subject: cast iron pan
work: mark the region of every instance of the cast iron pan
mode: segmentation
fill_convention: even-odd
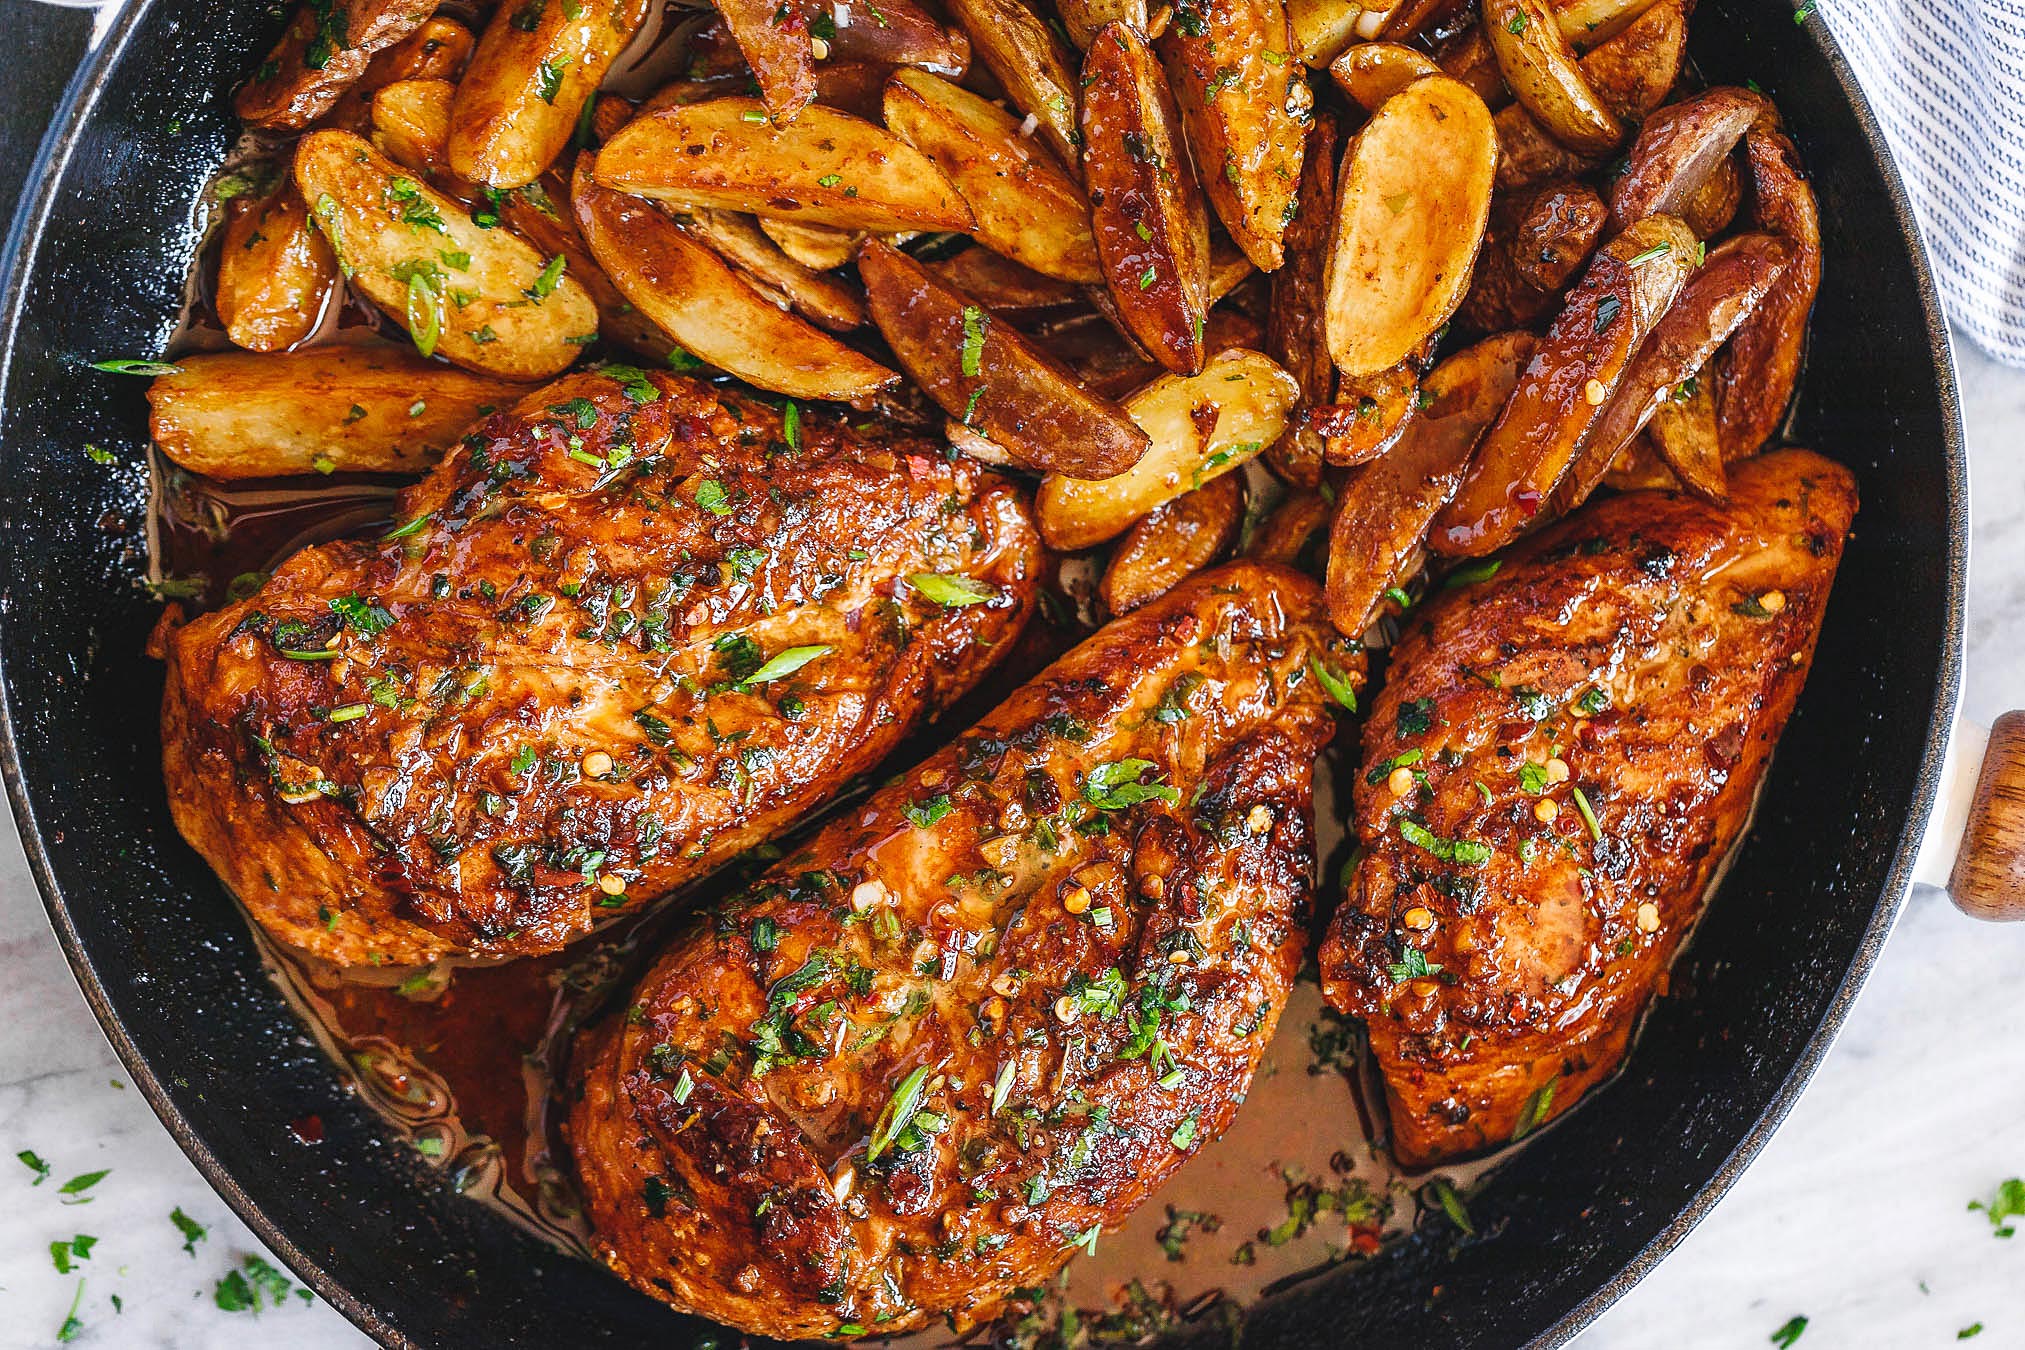
[[[391,1139],[312,1045],[264,974],[240,914],[169,823],[158,761],[159,670],[141,651],[158,608],[135,584],[144,552],[144,382],[91,372],[86,360],[156,354],[174,324],[193,247],[201,185],[237,132],[228,96],[278,30],[282,8],[225,0],[139,0],[77,74],[52,119],[47,103],[13,110],[10,128],[48,129],[0,274],[0,586],[0,753],[32,866],[82,989],[140,1089],[205,1175],[254,1230],[323,1297],[388,1346],[695,1346],[721,1329],[671,1313],[595,1269],[538,1246],[451,1191],[442,1175]],[[1786,113],[1821,199],[1826,273],[1794,438],[1846,461],[1859,475],[1864,503],[1830,608],[1813,675],[1775,762],[1755,830],[1622,1077],[1497,1175],[1471,1207],[1480,1236],[1465,1242],[1442,1223],[1367,1263],[1339,1268],[1253,1308],[1242,1336],[1247,1347],[1553,1345],[1565,1340],[1632,1284],[1703,1216],[1777,1125],[1825,1051],[1892,924],[1931,803],[1957,685],[1966,549],[1965,469],[1945,331],[1910,214],[1869,113],[1824,29],[1763,0],[1702,0],[1692,54],[1712,81],[1758,81]],[[4,98],[31,98],[82,52],[83,19],[0,0],[17,59]],[[322,1143],[299,1143],[288,1122],[320,1116]],[[86,441],[116,452],[111,468],[85,457]]]

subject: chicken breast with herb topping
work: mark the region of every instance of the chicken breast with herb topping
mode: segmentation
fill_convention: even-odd
[[[450,954],[505,956],[546,952],[772,836],[880,759],[915,725],[971,686],[1008,647],[1033,606],[1040,545],[1026,502],[1010,483],[923,442],[865,435],[688,378],[612,366],[568,377],[483,422],[429,477],[401,495],[397,526],[382,539],[333,543],[299,552],[254,596],[168,634],[162,739],[171,806],[181,831],[276,938],[339,963],[419,963]]]
[[[1362,654],[1337,648],[1315,583],[1282,568],[1240,562],[1192,579],[1084,642],[940,753],[837,820],[673,944],[607,1025],[580,1042],[568,1134],[602,1256],[638,1289],[754,1334],[791,1339],[905,1332],[946,1316],[962,1327],[990,1318],[1019,1287],[1038,1284],[1141,1202],[1230,1122],[1272,1033],[1305,945],[1312,861],[1311,773],[1331,729],[1327,689],[1346,696],[1363,677]]]
[[[1353,787],[1362,859],[1320,956],[1325,992],[1339,1010],[1363,1018],[1388,1091],[1394,1154],[1410,1167],[1501,1146],[1567,1109],[1619,1064],[1637,1020],[1700,912],[1711,877],[1741,832],[1765,766],[1803,684],[1857,499],[1851,474],[1812,452],[1787,450],[1732,466],[1728,506],[1712,506],[1675,492],[1637,492],[1598,502],[1512,550],[1492,576],[1444,593],[1410,621],[1364,729],[1365,769]]]

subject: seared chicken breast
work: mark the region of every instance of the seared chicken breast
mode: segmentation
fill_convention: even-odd
[[[928,714],[968,688],[1009,647],[1033,605],[1040,545],[1026,503],[1011,484],[926,442],[865,435],[687,378],[617,367],[571,376],[486,419],[428,478],[401,495],[397,527],[380,539],[315,546],[295,556],[254,596],[169,634],[162,734],[170,803],[181,831],[276,938],[339,963],[429,961],[448,954],[507,956],[549,951],[774,835],[877,761]]]
[[[840,818],[670,946],[606,1027],[580,1042],[568,1136],[603,1259],[640,1290],[752,1333],[783,1338],[899,1333],[945,1317],[962,1327],[991,1317],[1016,1288],[1041,1282],[1224,1130],[1245,1094],[1302,956],[1310,898],[1312,764],[1332,730],[1327,697],[1362,680],[1362,654],[1336,648],[1315,583],[1281,568],[1240,562],[1192,579],[1076,647],[954,743]]]
[[[1336,1008],[1363,1019],[1386,1086],[1395,1155],[1414,1166],[1499,1146],[1567,1109],[1619,1064],[1637,1020],[1700,911],[1711,877],[1744,826],[1760,777],[1803,683],[1857,499],[1851,474],[1816,454],[1791,449],[1732,466],[1727,507],[1668,492],[1631,492],[1590,506],[1511,551],[1493,576],[1445,593],[1413,619],[1364,728],[1364,767],[1353,787],[1361,861],[1320,956],[1325,991]]]

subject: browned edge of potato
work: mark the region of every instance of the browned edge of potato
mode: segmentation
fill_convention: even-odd
[[[1544,0],[1483,0],[1481,22],[1493,54],[1515,99],[1559,142],[1581,155],[1605,155],[1622,141],[1625,129],[1590,84]]]
[[[1377,111],[1386,100],[1423,76],[1444,73],[1444,69],[1420,49],[1389,42],[1369,42],[1350,45],[1329,67],[1329,73],[1345,95],[1369,113]]]
[[[1780,235],[1793,245],[1794,256],[1782,276],[1729,342],[1717,362],[1715,400],[1724,458],[1729,461],[1755,453],[1779,429],[1798,381],[1807,335],[1807,323],[1821,280],[1821,244],[1818,203],[1800,168],[1795,148],[1769,115],[1745,136],[1745,152],[1752,182],[1753,219],[1758,228]]]
[[[1599,249],[1546,332],[1523,379],[1481,444],[1460,489],[1437,519],[1430,546],[1446,555],[1482,556],[1504,546],[1543,516],[1553,492],[1620,382],[1640,344],[1675,300],[1696,262],[1700,243],[1677,217],[1651,216],[1636,224]]]
[[[1625,168],[1611,184],[1611,214],[1614,227],[1620,230],[1650,214],[1667,214],[1686,217],[1688,203],[1768,106],[1762,96],[1743,88],[1719,86],[1660,109],[1644,122],[1626,158]]]
[[[1184,579],[1218,561],[1236,540],[1242,517],[1244,496],[1238,475],[1228,474],[1209,479],[1205,484],[1159,506],[1136,523],[1114,549],[1100,583],[1100,594],[1110,615],[1126,614],[1167,592]]]
[[[177,372],[152,380],[148,391],[151,438],[169,459],[188,470],[224,480],[336,472],[421,473],[488,412],[513,406],[531,387],[464,371],[386,342],[364,345],[329,343],[292,353],[208,353],[180,357]]]
[[[1444,75],[1419,78],[1385,103],[1351,142],[1342,168],[1327,283],[1326,325],[1332,358],[1346,377],[1370,376],[1397,365],[1450,318],[1466,293],[1488,218],[1498,148],[1489,112],[1474,91]]]
[[[1193,164],[1183,143],[1178,111],[1161,69],[1141,35],[1116,22],[1101,30],[1085,57],[1082,117],[1083,163],[1092,205],[1092,222],[1109,297],[1127,331],[1153,359],[1172,372],[1189,373],[1202,369],[1205,354],[1201,331],[1208,311],[1209,245],[1207,211]]]
[[[1308,145],[1302,166],[1297,211],[1284,236],[1285,260],[1270,279],[1266,349],[1302,386],[1302,403],[1310,408],[1328,402],[1334,391],[1334,372],[1324,323],[1328,259],[1334,231],[1335,178],[1339,135],[1334,113],[1318,112],[1308,130]],[[1320,480],[1325,445],[1320,433],[1297,420],[1265,451],[1267,462],[1281,478],[1298,486],[1314,487]]]
[[[591,176],[588,156],[581,156],[572,187],[572,203],[584,241],[608,277],[632,305],[689,353],[761,388],[797,398],[827,399],[863,406],[900,380],[898,375],[767,300],[709,248],[686,235],[673,220],[646,201],[600,187]]]
[[[323,0],[301,5],[277,45],[235,97],[234,107],[241,118],[251,126],[291,130],[307,127],[332,109],[342,95],[363,76],[373,56],[408,37],[435,10],[437,0]]]
[[[239,197],[230,203],[220,248],[213,305],[229,339],[237,346],[255,352],[278,351],[302,341],[315,331],[338,281],[337,261],[323,235],[310,220],[308,207],[292,180],[283,180],[267,197]]]
[[[1520,331],[1491,336],[1437,364],[1422,383],[1428,402],[1393,452],[1351,474],[1339,492],[1331,527],[1325,589],[1327,609],[1339,632],[1354,639],[1365,631],[1388,590],[1400,586],[1418,566],[1424,540],[1435,517],[1457,489],[1474,448],[1510,396],[1536,347],[1534,335]]]
[[[984,307],[932,274],[914,259],[874,237],[861,244],[858,260],[871,316],[906,372],[952,419],[979,432],[1024,467],[1088,478],[1108,478],[1127,471],[1145,454],[1150,440],[1119,404],[1088,391],[1064,365]]]

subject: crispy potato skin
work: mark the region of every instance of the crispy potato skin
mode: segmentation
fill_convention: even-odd
[[[1333,113],[1318,112],[1308,132],[1308,145],[1302,166],[1297,211],[1284,236],[1285,261],[1271,277],[1265,348],[1300,384],[1302,404],[1310,408],[1328,402],[1334,389],[1334,368],[1328,348],[1325,320],[1327,267],[1334,227],[1338,129]],[[1324,446],[1321,434],[1296,422],[1265,451],[1269,464],[1281,478],[1298,486],[1314,487],[1320,480]]]
[[[293,129],[305,127],[330,111],[347,89],[362,78],[374,55],[404,40],[435,11],[437,0],[331,0],[328,18],[320,16],[315,6],[305,3],[297,12],[280,41],[235,98],[235,109],[244,121],[258,127]]]
[[[1583,55],[1576,65],[1608,113],[1626,123],[1638,124],[1663,102],[1676,83],[1686,54],[1687,0],[1656,0],[1624,29]],[[1495,117],[1499,146],[1497,186],[1502,191],[1546,181],[1582,175],[1600,166],[1600,160],[1563,145],[1520,103],[1500,108]]]
[[[1082,103],[1083,166],[1092,204],[1092,224],[1109,294],[1128,332],[1152,358],[1171,371],[1186,374],[1201,370],[1207,353],[1201,336],[1208,309],[1209,244],[1207,214],[1193,162],[1184,145],[1174,97],[1143,37],[1115,22],[1095,38],[1085,58]]]
[[[376,92],[371,104],[370,117],[373,144],[395,162],[419,174],[439,176],[449,172],[445,151],[449,137],[451,111],[455,98],[455,86],[445,79],[398,81]],[[457,183],[454,195],[475,199],[476,190],[468,183]],[[449,187],[438,178],[439,186]]]
[[[949,0],[948,12],[972,38],[977,54],[1023,115],[1033,115],[1058,158],[1073,171],[1079,166],[1078,104],[1079,90],[1072,56],[1043,19],[1022,0]]]
[[[1534,1118],[1558,1115],[1617,1067],[1632,1029],[1699,913],[1709,879],[1742,830],[1760,777],[1803,683],[1856,501],[1852,475],[1810,451],[1779,451],[1739,467],[1727,509],[1671,493],[1628,493],[1593,506],[1519,546],[1495,577],[1439,596],[1409,625],[1364,728],[1365,772],[1356,779],[1354,819],[1364,858],[1320,954],[1324,990],[1334,1006],[1365,1021],[1387,1088],[1396,1157],[1417,1167],[1500,1146]],[[1443,861],[1401,834],[1409,818],[1439,838],[1483,845],[1484,862]],[[1418,782],[1396,797],[1384,772],[1401,753],[1419,750]],[[1572,795],[1579,787],[1594,810],[1601,838],[1591,838]],[[1411,947],[1434,975],[1393,977]],[[1574,705],[1592,687],[1609,700],[1596,715],[1578,715]],[[1572,777],[1552,784],[1542,769],[1556,746]],[[1523,764],[1540,769],[1543,794],[1522,787]],[[1771,613],[1756,598],[1776,589],[1784,604]],[[1535,813],[1543,798],[1560,808],[1550,824]]]
[[[1282,0],[1184,0],[1157,44],[1209,202],[1233,240],[1260,270],[1272,272],[1282,264],[1284,235],[1295,200],[1312,100],[1305,81],[1297,79],[1287,12]]]
[[[228,480],[326,472],[418,473],[430,467],[481,415],[514,404],[529,388],[421,358],[410,349],[377,343],[369,345],[325,344],[286,354],[211,353],[179,357],[180,374],[156,378],[149,386],[151,440],[176,464],[211,477]]]
[[[1716,409],[1725,460],[1752,454],[1778,430],[1798,381],[1806,343],[1808,318],[1821,280],[1821,256],[1818,205],[1799,165],[1797,150],[1769,116],[1745,135],[1744,150],[1753,185],[1753,217],[1758,227],[1784,237],[1794,250],[1791,262],[1757,308],[1734,335],[1717,362]]]
[[[789,124],[815,99],[817,91],[814,56],[809,23],[815,8],[808,0],[721,0],[714,7],[722,17],[760,90],[769,114],[777,124]]]
[[[1127,534],[1114,551],[1100,583],[1100,593],[1108,610],[1115,617],[1138,609],[1220,558],[1236,540],[1243,512],[1243,492],[1237,475],[1223,475],[1162,505],[1140,520]]]
[[[1719,86],[1658,110],[1644,123],[1611,190],[1611,217],[1618,230],[1652,214],[1685,215],[1688,204],[1749,128],[1769,111],[1770,105],[1762,96],[1744,88]]]
[[[1513,96],[1553,138],[1576,153],[1593,156],[1606,154],[1624,138],[1623,124],[1602,101],[1589,82],[1543,0],[1484,0],[1481,27]]]
[[[500,189],[519,187],[536,180],[567,147],[585,102],[594,96],[607,68],[643,24],[649,0],[579,0],[541,4],[531,27],[526,22],[527,8],[510,0],[495,10],[456,89],[446,153],[451,168],[466,180]]]
[[[182,832],[276,938],[342,964],[543,953],[715,866],[800,818],[976,680],[1007,649],[1032,607],[1039,546],[1026,507],[1011,485],[916,440],[869,441],[812,415],[800,423],[801,451],[787,451],[778,411],[695,381],[658,373],[637,384],[590,372],[552,385],[488,420],[398,505],[410,534],[304,549],[252,599],[195,620],[170,637],[162,737],[173,812]],[[973,578],[993,589],[989,602],[945,610],[896,579],[924,571]],[[790,676],[740,687],[757,658],[812,644],[831,649]],[[385,608],[380,632],[339,620],[351,597]],[[576,444],[596,460],[630,445],[629,467],[602,472],[567,453]],[[592,872],[625,878],[623,899],[592,886]],[[291,660],[282,650],[323,650],[335,638],[335,660]]]
[[[1458,312],[1458,320],[1468,329],[1487,332],[1534,325],[1553,308],[1560,290],[1592,253],[1609,219],[1609,209],[1599,194],[1586,184],[1573,181],[1499,194],[1494,200],[1487,236],[1469,292]]]
[[[232,202],[221,245],[214,304],[228,337],[237,346],[255,352],[278,351],[301,341],[314,331],[339,278],[336,261],[326,240],[310,221],[307,205],[294,185],[286,181],[264,199],[241,198]]]
[[[536,380],[560,372],[581,354],[580,342],[597,332],[597,312],[585,289],[564,271],[544,295],[534,294],[548,261],[509,232],[480,229],[457,202],[410,176],[363,140],[343,131],[316,131],[299,141],[294,166],[295,182],[354,285],[391,317],[412,327],[413,285],[400,274],[417,267],[430,277],[440,331],[434,351],[461,366],[510,379]],[[469,292],[465,303],[455,303],[454,292]],[[462,264],[453,263],[445,254],[461,254]]]
[[[1123,1217],[1230,1121],[1269,1038],[1301,956],[1307,919],[1312,763],[1332,727],[1309,662],[1327,658],[1357,681],[1362,658],[1327,657],[1314,583],[1283,570],[1243,562],[1194,579],[1077,647],[944,750],[822,830],[788,860],[674,941],[626,1002],[637,1014],[611,1019],[580,1048],[568,1135],[603,1259],[641,1291],[757,1335],[802,1340],[857,1324],[907,1332],[949,1314],[960,1328],[989,1319],[1016,1286],[1041,1283],[1066,1261],[1076,1235]],[[1108,832],[1080,834],[1093,770],[1137,758],[1179,797],[1111,811]],[[946,1129],[869,1154],[868,1137],[914,1071]],[[1131,1031],[1159,1008],[1158,1032],[1186,1071],[1171,1089]],[[1109,1114],[1110,1130],[1045,1112],[1072,1092]],[[943,952],[938,980],[915,969],[924,939]],[[1051,818],[1052,849],[1032,825],[1007,832],[1004,820]],[[948,812],[925,826],[908,818],[930,802]],[[1090,902],[1078,916],[1062,903],[1076,889]],[[728,1037],[743,1049],[710,1065]],[[1164,698],[1185,717],[1153,717]],[[950,887],[952,874],[993,879]],[[764,920],[774,945],[753,940]]]
[[[1022,467],[1104,479],[1130,470],[1148,450],[1149,437],[1116,402],[1091,393],[1051,354],[938,279],[910,256],[873,237],[860,246],[859,263],[873,319],[915,382],[952,418],[963,421],[1009,453]],[[967,371],[966,351],[974,355],[976,365]]]

